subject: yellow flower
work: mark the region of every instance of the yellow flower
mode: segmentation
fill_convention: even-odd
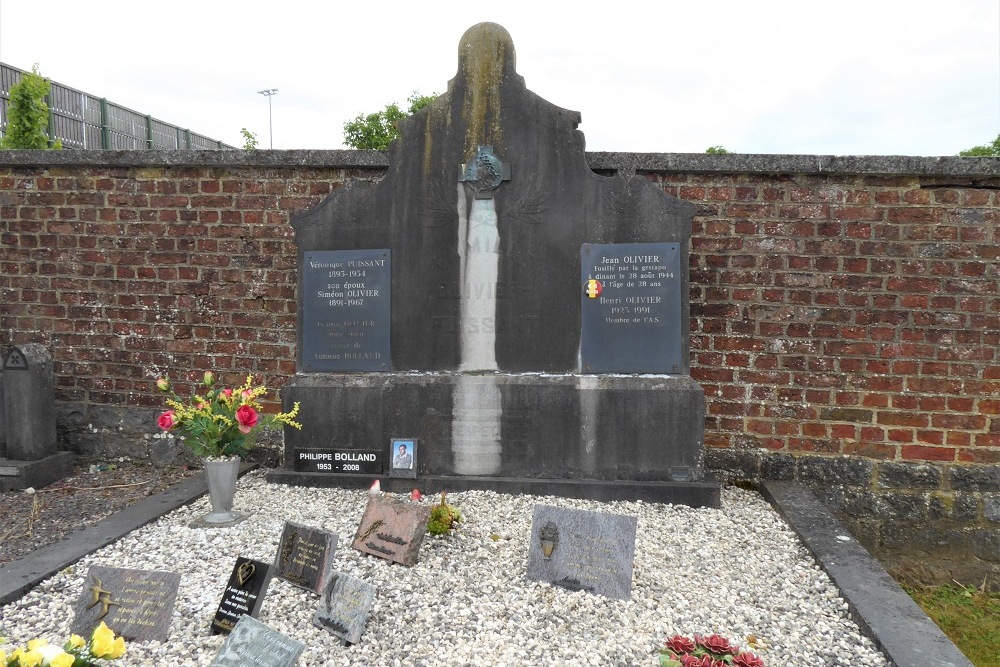
[[[0,665],[6,667],[7,663],[7,659],[6,652],[1,649],[0,650]]]
[[[74,664],[75,658],[71,653],[62,652],[51,659],[48,663],[51,667],[70,667]]]
[[[112,660],[117,659],[124,655],[125,651],[125,642],[123,637],[119,637],[115,639],[112,652],[106,657]]]
[[[86,642],[80,635],[72,634],[68,640],[67,644],[70,648],[77,649],[81,648],[85,646]]]
[[[94,657],[101,658],[109,656],[114,650],[114,643],[115,639],[113,631],[102,621],[98,627],[93,632],[90,643],[90,651]]]
[[[30,650],[21,654],[19,658],[19,667],[41,667],[43,657],[42,653],[37,650]]]
[[[38,638],[28,641],[27,645],[28,651],[32,651],[48,644],[47,640],[43,638]]]

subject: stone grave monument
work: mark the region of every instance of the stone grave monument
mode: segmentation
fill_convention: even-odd
[[[415,482],[426,492],[480,488],[605,499],[632,499],[714,506],[719,503],[719,486],[704,476],[704,393],[690,375],[688,253],[694,205],[667,195],[641,177],[625,171],[611,177],[598,175],[587,166],[579,113],[557,107],[527,89],[515,66],[514,42],[502,26],[486,23],[471,27],[459,41],[458,72],[443,95],[399,125],[401,136],[390,148],[388,173],[377,183],[356,182],[332,193],[317,207],[291,218],[299,251],[297,373],[282,390],[283,403],[302,402],[303,430],[285,432],[285,469],[270,472],[271,482],[367,487],[377,467],[352,471],[332,463],[351,452],[382,452],[393,438],[420,438],[420,457]],[[409,491],[414,481],[382,478],[383,490]],[[305,469],[294,462],[328,456],[329,467]]]
[[[181,578],[180,573],[92,566],[88,571],[83,593],[75,605],[72,632],[88,638],[102,620],[119,635],[129,640],[138,641],[154,640],[162,642],[168,640],[170,624]]]
[[[44,487],[72,473],[74,458],[71,452],[57,451],[56,428],[55,387],[51,354],[43,345],[30,343],[17,347],[10,348],[3,356],[2,388],[0,392],[0,428],[3,432],[4,447],[0,452],[0,491]]]

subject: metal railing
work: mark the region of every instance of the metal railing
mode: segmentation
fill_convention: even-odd
[[[51,90],[46,99],[49,109],[48,130],[50,141],[60,140],[64,148],[117,150],[168,149],[229,150],[235,147],[134,111],[81,91],[51,81]],[[7,109],[10,88],[20,81],[23,71],[0,62],[0,131],[5,131],[7,124]]]

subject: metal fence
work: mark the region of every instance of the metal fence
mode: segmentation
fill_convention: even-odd
[[[49,141],[60,140],[64,148],[124,150],[143,149],[234,149],[235,147],[112,103],[105,98],[96,97],[52,81],[50,94],[45,98],[49,108]],[[0,131],[5,131],[7,124],[7,109],[10,88],[20,81],[23,71],[0,62]]]

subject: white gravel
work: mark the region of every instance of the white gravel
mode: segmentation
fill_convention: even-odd
[[[367,501],[366,492],[268,485],[258,471],[240,481],[234,509],[254,513],[247,521],[227,529],[190,529],[186,525],[209,510],[207,497],[165,516],[51,578],[19,600],[0,609],[0,632],[19,645],[39,635],[61,644],[68,637],[74,601],[79,597],[90,565],[172,571],[183,574],[167,643],[128,643],[126,657],[117,664],[155,667],[208,665],[224,639],[209,634],[209,626],[237,555],[272,562],[285,519],[340,534],[333,568],[374,584],[378,591],[361,644],[347,648],[311,622],[319,597],[276,578],[271,582],[259,620],[308,646],[298,665],[416,666],[509,665],[656,665],[657,649],[668,636],[718,633],[745,644],[751,634],[759,640],[757,651],[769,666],[887,667],[887,662],[847,616],[846,602],[776,512],[755,492],[726,488],[721,511],[635,502],[601,502],[471,491],[447,496],[461,511],[465,522],[450,537],[425,539],[417,566],[407,569],[348,548]],[[526,580],[525,571],[532,509],[536,503],[638,516],[632,600],[618,601]]]

